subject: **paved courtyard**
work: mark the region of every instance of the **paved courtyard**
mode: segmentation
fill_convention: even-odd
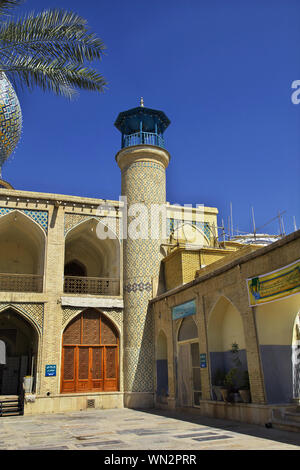
[[[300,434],[275,429],[229,421],[201,417],[187,413],[166,411],[142,411],[127,409],[114,409],[112,410],[89,410],[77,412],[31,416],[21,416],[0,418],[0,450],[141,450],[186,450],[190,451],[201,450],[300,450]]]

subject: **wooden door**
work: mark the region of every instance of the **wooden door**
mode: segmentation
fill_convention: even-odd
[[[104,390],[103,375],[103,347],[91,347],[90,350],[90,389],[95,391],[100,390]]]
[[[189,343],[185,344],[179,344],[178,365],[178,394],[180,406],[192,406],[192,386],[191,367],[191,363],[190,344]]]
[[[113,391],[117,391],[119,386],[119,341],[117,333],[110,321],[97,311],[89,308],[88,310],[83,312],[70,323],[65,330],[63,336],[62,373],[61,389],[62,393],[82,392]]]

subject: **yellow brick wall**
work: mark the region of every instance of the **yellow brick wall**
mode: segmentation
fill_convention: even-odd
[[[200,252],[198,251],[193,252],[189,251],[182,251],[181,255],[182,257],[183,284],[192,281],[195,277],[196,271],[201,267],[200,260]]]
[[[238,259],[231,266],[232,258],[228,256],[229,268],[226,268],[226,263],[221,266],[217,263],[210,265],[210,271],[201,270],[197,283],[188,284],[177,289],[172,293],[162,295],[152,301],[152,305],[155,321],[155,336],[161,328],[165,333],[168,339],[169,362],[168,366],[169,374],[169,386],[170,392],[169,403],[176,407],[176,379],[175,368],[177,349],[177,332],[181,320],[173,321],[171,317],[172,307],[193,299],[197,299],[197,311],[194,319],[198,325],[200,354],[207,353],[208,367],[201,369],[203,400],[211,400],[210,391],[210,384],[209,353],[207,339],[207,332],[210,314],[219,299],[223,296],[233,304],[241,316],[244,333],[252,400],[254,404],[266,404],[266,397],[263,372],[260,357],[260,350],[256,319],[256,308],[249,308],[246,279],[265,273],[274,271],[299,259],[300,245],[299,230],[295,239],[292,233],[286,244],[278,242],[272,246],[261,248],[254,257],[251,249],[243,250]]]
[[[63,309],[61,303],[63,291],[64,256],[65,246],[65,215],[70,214],[78,221],[94,216],[99,216],[98,207],[103,201],[99,199],[92,199],[69,196],[2,189],[0,189],[0,207],[21,210],[48,211],[48,228],[45,246],[44,289],[42,293],[16,292],[0,292],[0,313],[6,305],[14,308],[30,322],[37,325],[39,338],[37,373],[37,397],[46,398],[50,392],[50,397],[57,397],[60,393],[61,355],[62,334],[64,329],[63,320]],[[56,364],[57,368],[56,377],[45,377],[45,364]],[[39,404],[33,403],[29,407],[33,409],[39,409]],[[119,206],[119,201],[106,201],[112,205]],[[49,405],[45,405],[43,411],[51,410],[50,400]],[[60,410],[58,402],[56,408],[56,412]],[[121,322],[119,322],[119,331],[122,327]],[[119,361],[122,362],[122,353]]]

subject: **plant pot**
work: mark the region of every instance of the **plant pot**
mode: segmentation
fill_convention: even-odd
[[[241,398],[244,403],[249,403],[250,401],[251,396],[250,395],[250,390],[246,389],[242,389],[238,391],[240,392],[239,393]]]
[[[223,401],[223,398],[221,392],[221,388],[223,387],[219,386],[213,385],[212,389],[214,394],[215,394],[217,401]]]

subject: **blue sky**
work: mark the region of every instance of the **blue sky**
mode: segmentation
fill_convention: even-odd
[[[256,227],[264,225],[280,211],[286,211],[283,217],[286,233],[293,231],[293,216],[300,228],[299,156],[300,152],[300,106],[292,103],[292,82],[300,79],[300,2],[296,0],[155,0],[148,2],[141,0],[112,0],[105,2],[90,0],[28,0],[15,13],[54,7],[72,10],[86,18],[92,30],[102,38],[108,49],[102,63],[94,64],[110,83],[105,94],[82,92],[73,102],[39,91],[18,93],[24,120],[22,137],[14,157],[3,167],[3,177],[18,189],[113,199],[119,199],[121,177],[114,157],[120,147],[120,134],[113,124],[119,112],[137,106],[142,95],[147,107],[163,110],[172,122],[165,134],[166,145],[171,155],[171,162],[167,172],[167,200],[172,203],[217,206],[226,226],[232,202],[234,230],[251,231],[251,207],[254,207]],[[260,231],[277,234],[280,224],[276,220]]]

